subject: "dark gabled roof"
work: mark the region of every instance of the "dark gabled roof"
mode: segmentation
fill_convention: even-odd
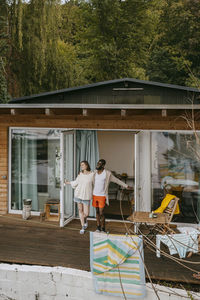
[[[124,78],[122,79],[118,79],[105,81],[86,85],[77,87],[63,89],[54,91],[37,94],[32,95],[18,98],[14,98],[8,102],[11,103],[15,103],[19,102],[20,103],[21,101],[26,102],[26,100],[37,99],[35,98],[42,97],[56,95],[56,94],[69,93],[87,89],[90,89],[98,87],[103,86],[124,82],[128,82],[141,84],[171,89],[180,90],[187,92],[192,92],[199,93],[200,91],[200,90],[196,88],[183,86],[168,84],[150,81],[136,79],[130,78]]]

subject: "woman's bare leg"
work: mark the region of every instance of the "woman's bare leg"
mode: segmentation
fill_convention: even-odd
[[[83,205],[84,219],[84,223],[87,223],[87,218],[89,215],[90,206],[85,204]]]
[[[80,220],[82,226],[83,228],[84,222],[84,215],[83,204],[82,203],[78,203],[78,208]]]

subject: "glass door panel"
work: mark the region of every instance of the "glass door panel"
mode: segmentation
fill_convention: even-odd
[[[75,207],[73,199],[73,190],[71,186],[72,185],[65,185],[64,182],[66,178],[69,182],[70,181],[74,180],[75,166],[75,133],[76,132],[72,131],[61,132],[61,154],[62,152],[61,159],[61,196],[60,194],[61,204],[60,225],[62,227],[68,223],[74,218],[75,212]]]
[[[151,165],[152,173],[152,209],[155,209],[159,207],[166,192],[174,194],[181,199],[179,202],[181,213],[174,218],[174,221],[186,223],[199,223],[200,215],[200,158],[199,154],[200,154],[198,142],[198,138],[196,138],[194,133],[166,132],[153,132],[151,136],[152,167]]]
[[[48,199],[59,199],[60,195],[60,187],[55,179],[57,171],[56,170],[56,151],[59,158],[60,140],[60,134],[59,130],[45,129],[39,128],[37,129],[11,129],[11,168],[10,177],[11,187],[9,212],[14,212],[16,213],[21,211],[23,207],[23,200],[28,198],[32,200],[32,211],[37,213],[38,212],[44,210],[44,205]],[[59,168],[60,163],[58,158],[57,168]]]

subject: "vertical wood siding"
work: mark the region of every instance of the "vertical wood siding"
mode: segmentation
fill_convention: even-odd
[[[6,214],[8,211],[8,127],[1,127],[0,130],[0,214]],[[6,175],[6,179],[5,177]]]

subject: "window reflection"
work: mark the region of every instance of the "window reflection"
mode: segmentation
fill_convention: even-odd
[[[49,199],[59,199],[59,180],[60,160],[56,161],[56,150],[59,154],[60,148],[60,132],[56,130],[42,129],[30,129],[25,130],[21,129],[12,130],[11,138],[12,142],[11,173],[11,209],[18,210],[22,210],[24,199],[32,199],[32,211],[38,211],[43,210],[45,202]]]
[[[195,135],[191,133],[178,133],[161,132],[157,133],[152,133],[152,141],[151,145],[152,151],[152,211],[161,205],[160,204],[166,192],[165,187],[167,186],[171,188],[171,192],[180,198],[180,203],[181,214],[173,221],[189,223],[199,223],[200,215],[200,197],[199,193],[200,171],[200,160],[198,156],[199,150],[199,146]]]

